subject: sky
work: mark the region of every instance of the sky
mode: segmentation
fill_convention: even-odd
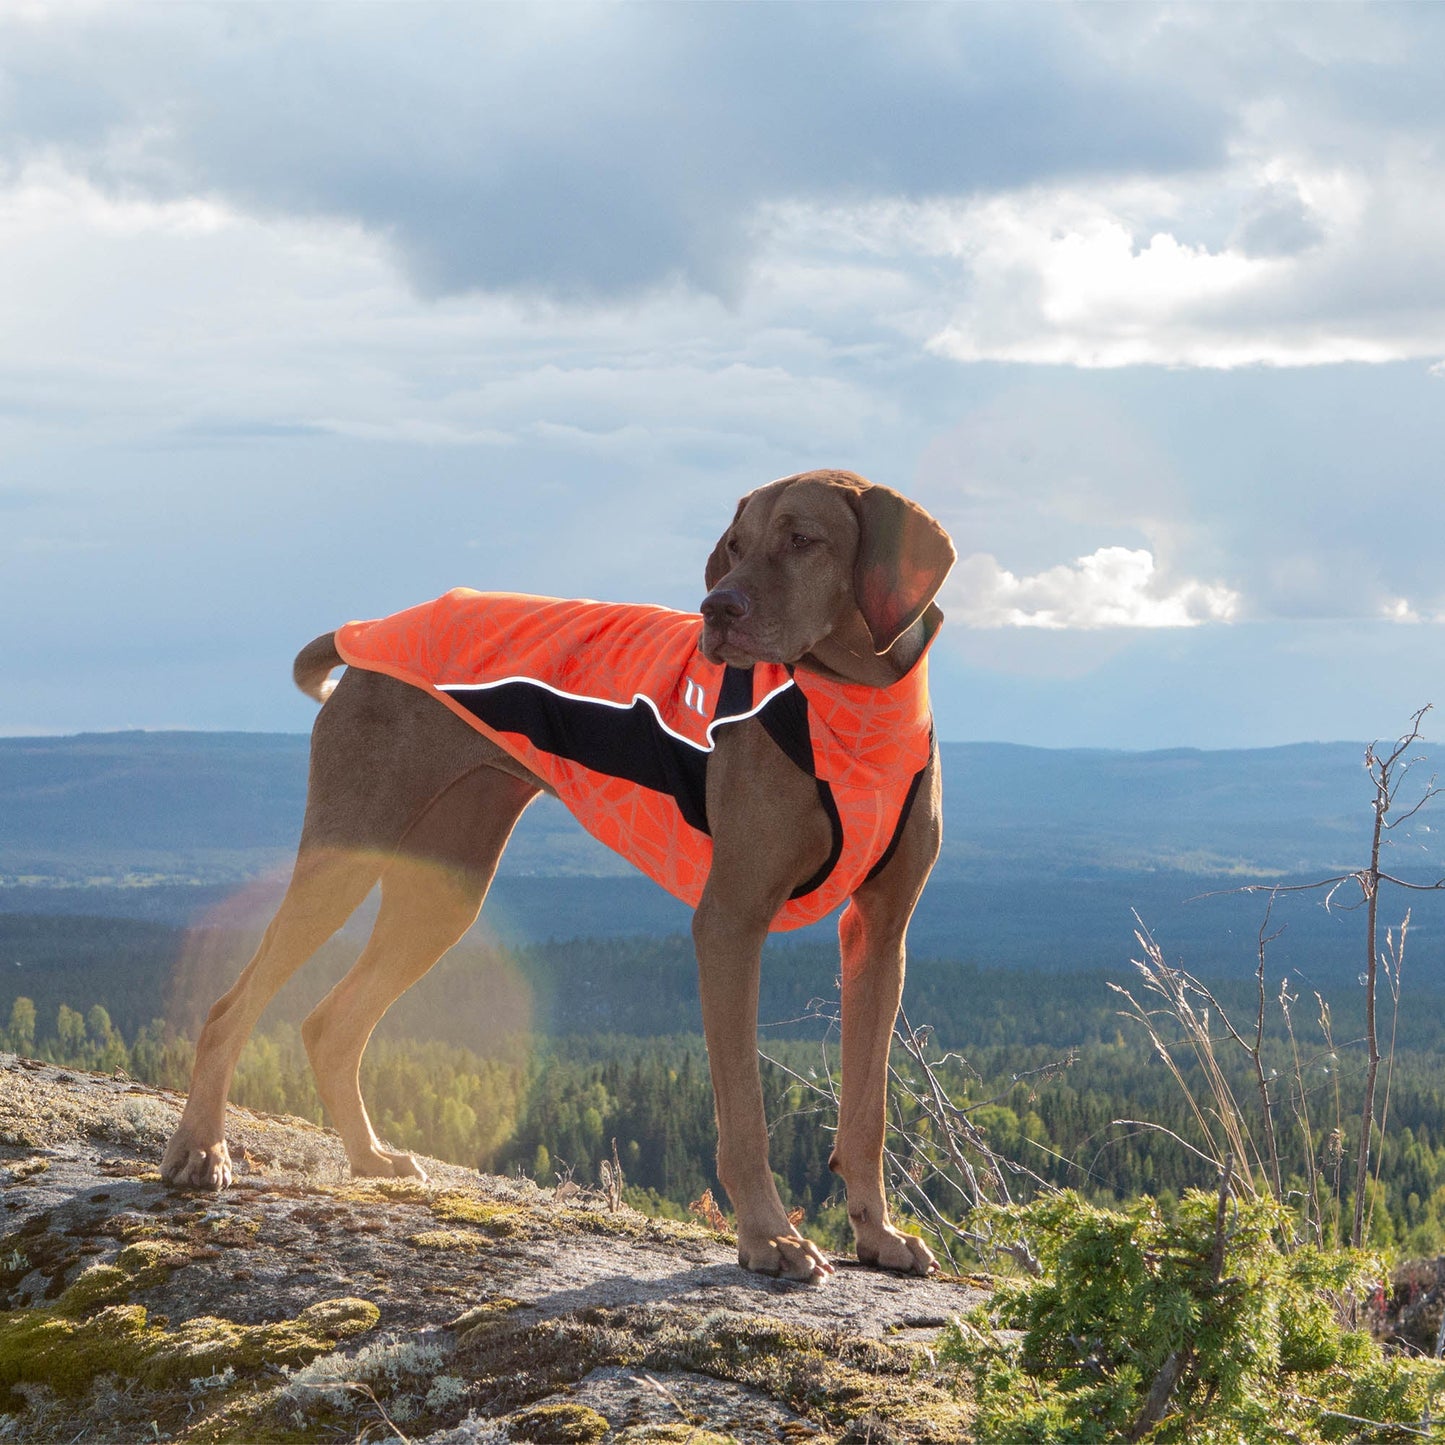
[[[143,4],[13,0],[0,9],[0,734],[148,727],[305,731],[315,708],[290,685],[290,658],[315,634],[464,586],[697,607],[705,559],[743,492],[801,469],[844,466],[909,494],[945,523],[959,548],[931,673],[940,736],[1063,747],[1216,748],[1396,736],[1445,686],[1445,5],[1083,4]]]

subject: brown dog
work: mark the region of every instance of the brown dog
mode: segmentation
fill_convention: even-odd
[[[290,888],[250,964],[211,1011],[198,1042],[191,1092],[161,1168],[175,1185],[216,1190],[231,1182],[223,1114],[237,1055],[269,999],[381,881],[382,903],[373,932],[356,965],[306,1019],[303,1035],[323,1099],[357,1175],[425,1177],[413,1156],[385,1149],[372,1130],[358,1085],[360,1056],[386,1008],[472,926],[515,820],[547,784],[509,752],[415,685],[353,665],[332,689],[326,677],[341,661],[332,633],[303,648],[295,663],[298,686],[325,703],[314,727],[308,802]],[[785,478],[745,496],[707,564],[700,652],[732,669],[779,663],[865,696],[913,674],[941,616],[931,602],[955,557],[948,536],[920,507],[851,473],[826,471]],[[781,908],[837,857],[837,821],[819,784],[750,713],[719,728],[706,761],[705,799],[712,858],[692,924],[719,1134],[717,1171],[736,1211],[740,1264],[798,1280],[822,1280],[833,1266],[789,1221],[772,1177],[755,1044],[761,946]],[[887,850],[853,892],[839,927],[842,956],[842,1095],[831,1169],[843,1178],[860,1261],[918,1275],[935,1268],[925,1244],[891,1225],[884,1193],[885,1088],[891,1032],[903,987],[905,930],[941,843],[938,765],[930,747]]]

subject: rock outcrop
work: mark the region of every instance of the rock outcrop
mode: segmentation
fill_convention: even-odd
[[[161,1185],[157,1165],[182,1102],[175,1094],[0,1054],[0,1441],[416,1440],[441,1445],[499,1441],[680,1441],[958,1442],[968,1439],[969,1404],[955,1375],[935,1369],[929,1343],[948,1318],[978,1297],[964,1281],[901,1279],[846,1265],[822,1288],[769,1280],[741,1272],[730,1241],[699,1226],[653,1220],[581,1190],[562,1200],[527,1181],[497,1179],[427,1160],[430,1182],[351,1180],[336,1135],[303,1121],[232,1110],[227,1130],[239,1178],[223,1195],[178,1194]]]

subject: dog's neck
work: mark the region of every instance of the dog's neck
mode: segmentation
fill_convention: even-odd
[[[838,681],[875,687],[889,687],[906,675],[917,663],[943,616],[937,608],[931,605],[924,615],[902,633],[886,653],[874,652],[872,637],[861,613],[855,612],[799,660],[798,666]]]

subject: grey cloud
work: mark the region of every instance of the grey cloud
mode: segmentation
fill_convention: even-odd
[[[1261,192],[1245,209],[1231,238],[1231,243],[1246,254],[1255,257],[1279,257],[1295,255],[1316,245],[1325,237],[1323,227],[1293,187],[1275,186]]]
[[[1240,113],[1235,141],[1248,150],[1264,133],[1273,144],[1296,147],[1327,161],[1356,161],[1374,156],[1386,134],[1433,135],[1445,118],[1445,88],[1438,83],[1445,52],[1445,7],[1418,4],[1321,2],[1283,5],[1180,4],[1157,6],[1096,6],[1086,12],[1096,21],[1101,14],[1134,11],[1149,37],[1137,47],[1155,73],[1187,78],[1191,89],[1216,96]]]
[[[1212,98],[1171,76],[1116,62],[1109,44],[1060,9],[998,6],[633,6],[140,7],[9,23],[1,109],[11,162],[57,146],[104,183],[160,193],[210,191],[256,209],[352,218],[390,238],[421,289],[438,293],[490,287],[569,295],[633,293],[675,277],[727,296],[745,269],[756,208],[772,199],[961,194],[1078,174],[1167,172],[1213,164],[1222,157],[1228,117]]]

